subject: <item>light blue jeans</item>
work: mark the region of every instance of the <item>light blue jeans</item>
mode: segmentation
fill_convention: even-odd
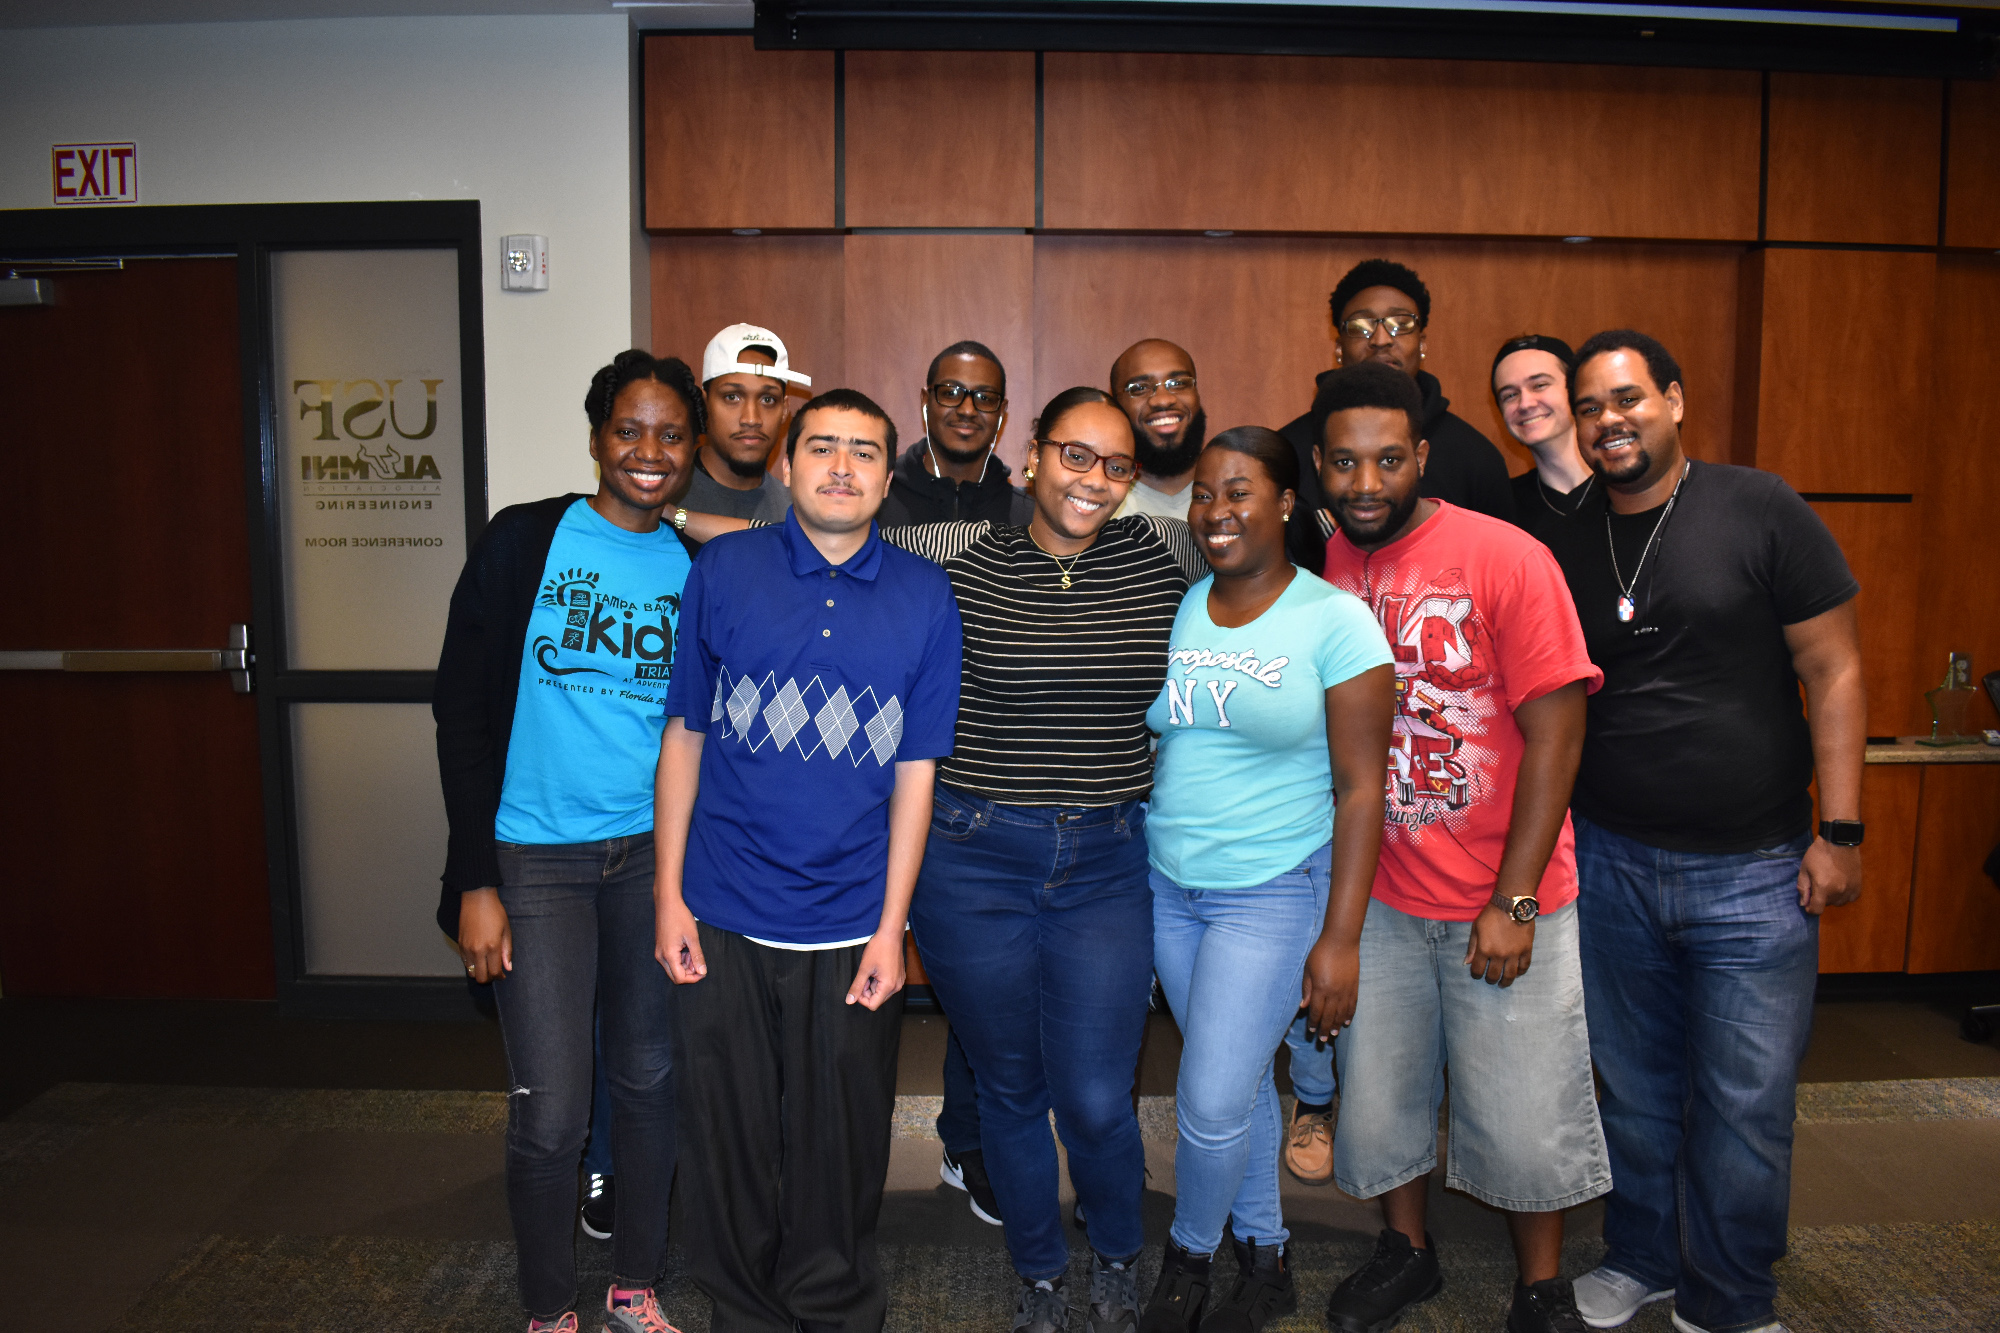
[[[1332,1102],[1336,1089],[1333,1042],[1319,1046],[1307,1030],[1307,1015],[1301,1010],[1285,1033],[1285,1041],[1290,1055],[1289,1074],[1294,1094],[1298,1101],[1310,1105],[1326,1105]]]
[[[1149,877],[1154,897],[1154,953],[1156,972],[1184,1039],[1177,1086],[1176,1208],[1171,1233],[1174,1242],[1194,1254],[1212,1253],[1220,1246],[1226,1222],[1237,1240],[1275,1247],[1288,1239],[1279,1201],[1279,1155],[1282,1127],[1273,1071],[1276,1048],[1299,1006],[1304,959],[1322,930],[1329,895],[1331,851],[1329,843],[1294,869],[1248,889],[1208,890],[1183,888],[1156,871]]]

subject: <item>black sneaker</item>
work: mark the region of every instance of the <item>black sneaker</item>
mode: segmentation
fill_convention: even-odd
[[[983,1163],[983,1151],[970,1151],[955,1157],[948,1149],[943,1152],[939,1175],[946,1184],[968,1193],[972,1213],[982,1221],[995,1226],[1003,1225],[997,1201]]]
[[[1198,1333],[1211,1284],[1212,1256],[1191,1254],[1169,1239],[1164,1248],[1159,1278],[1139,1323],[1139,1333]]]
[[[1011,1333],[1065,1333],[1070,1315],[1062,1276],[1051,1280],[1028,1281],[1023,1278],[1011,1324]]]
[[[1379,1235],[1374,1255],[1365,1265],[1340,1283],[1329,1298],[1326,1314],[1328,1324],[1339,1333],[1384,1333],[1395,1326],[1411,1306],[1430,1299],[1441,1292],[1443,1284],[1433,1239],[1426,1234],[1426,1248],[1415,1248],[1402,1234],[1386,1228]]]
[[[1136,1255],[1124,1261],[1110,1261],[1093,1251],[1093,1262],[1086,1333],[1136,1333],[1138,1318],[1136,1287]]]
[[[1576,1304],[1571,1280],[1560,1277],[1523,1285],[1517,1278],[1507,1322],[1507,1333],[1589,1333],[1589,1326],[1584,1320]]]
[[[613,1233],[615,1214],[615,1176],[591,1174],[586,1177],[586,1191],[581,1206],[581,1227],[586,1234],[598,1240],[609,1240]]]
[[[1254,1239],[1248,1242],[1233,1241],[1239,1268],[1239,1277],[1226,1298],[1203,1318],[1204,1333],[1259,1333],[1270,1320],[1293,1313],[1297,1308],[1297,1296],[1284,1247],[1260,1247]]]

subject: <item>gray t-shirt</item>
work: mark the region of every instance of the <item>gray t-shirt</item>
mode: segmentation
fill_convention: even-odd
[[[693,479],[679,506],[690,511],[740,519],[752,519],[780,522],[790,506],[790,494],[775,475],[767,472],[758,488],[747,490],[740,490],[720,484],[709,475],[698,459],[693,468]]]

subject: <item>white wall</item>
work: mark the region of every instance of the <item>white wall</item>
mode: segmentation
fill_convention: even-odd
[[[570,489],[595,489],[581,404],[592,371],[630,343],[634,321],[632,49],[623,15],[351,19],[12,30],[0,44],[0,208],[49,208],[51,143],[135,140],[140,144],[142,205],[476,198],[486,236],[484,297],[491,508]],[[550,237],[551,288],[544,293],[503,293],[499,288],[499,235],[535,232]]]

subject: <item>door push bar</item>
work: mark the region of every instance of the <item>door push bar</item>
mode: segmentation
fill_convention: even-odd
[[[234,692],[244,695],[252,692],[251,670],[254,662],[249,625],[238,623],[230,625],[227,648],[215,649],[169,650],[88,650],[0,651],[0,670],[24,670],[104,673],[113,672],[227,672]]]

